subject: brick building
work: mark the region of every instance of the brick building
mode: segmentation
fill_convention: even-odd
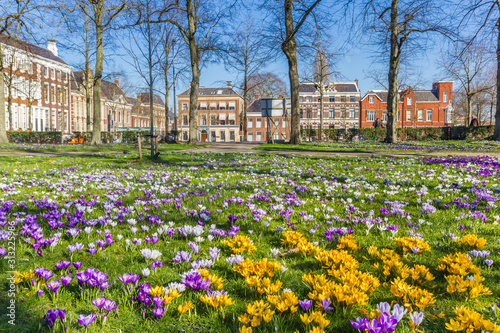
[[[5,82],[6,130],[22,131],[26,130],[41,131],[55,130],[59,131],[63,128],[66,133],[72,132],[71,121],[71,108],[70,81],[71,67],[58,57],[58,50],[54,40],[49,40],[47,49],[0,34],[0,43],[2,48]]]
[[[199,86],[198,105],[198,140],[201,142],[240,142],[240,117],[243,106],[243,98],[235,91],[231,85],[231,81],[228,81],[226,87],[220,87],[210,88]],[[187,90],[178,95],[178,120],[179,140],[184,141],[189,141],[189,97],[190,89]]]
[[[131,127],[133,105],[129,103],[128,98],[120,86],[119,79],[115,78],[113,82],[102,80],[101,89],[101,131],[114,131],[119,127]],[[91,119],[90,121],[91,127],[87,129],[87,118],[86,101],[84,83],[84,71],[74,71],[72,74],[71,93],[72,97],[72,117],[73,131],[80,132],[91,131],[93,126],[93,90],[91,86],[90,90],[90,97]],[[90,75],[89,80],[93,82],[93,73],[90,69]]]
[[[331,82],[325,86],[323,100],[324,104],[323,115],[323,128],[359,128],[360,124],[360,104],[361,94],[358,85],[358,80],[350,82]],[[319,129],[320,119],[320,105],[321,99],[318,85],[314,83],[301,83],[299,87],[299,95],[301,124],[301,128]]]
[[[431,90],[414,90],[411,88],[400,92],[400,99],[398,105],[397,122],[397,126],[406,128],[429,127],[440,127],[453,125],[453,109],[452,105],[453,91],[453,82],[434,82]],[[373,123],[376,118],[380,118],[385,125],[387,121],[387,100],[388,92],[381,90],[370,90],[361,101],[361,127],[373,127]]]
[[[144,93],[138,94],[136,99],[134,99],[134,111],[132,114],[132,127],[150,127],[150,97],[149,93],[145,92]],[[165,135],[165,105],[161,97],[153,93],[153,126],[157,134]]]

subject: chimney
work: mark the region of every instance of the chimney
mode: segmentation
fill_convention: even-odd
[[[232,81],[226,81],[227,83],[227,87],[231,87],[231,85]]]
[[[116,77],[114,78],[114,82],[119,88],[120,86],[120,81],[118,77]]]
[[[358,86],[358,79],[355,79],[355,82],[357,88]]]
[[[255,96],[255,100],[259,100],[260,98],[260,97],[257,93]]]
[[[52,38],[48,40],[48,44],[47,49],[52,52],[55,56],[58,56],[58,51],[55,39]]]

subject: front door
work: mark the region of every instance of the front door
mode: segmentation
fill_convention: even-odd
[[[206,142],[207,140],[207,134],[206,132],[202,132],[201,135],[201,142]]]

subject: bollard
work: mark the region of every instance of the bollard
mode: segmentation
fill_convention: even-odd
[[[138,135],[138,143],[139,155],[139,159],[142,159],[141,142],[141,137],[142,136]]]

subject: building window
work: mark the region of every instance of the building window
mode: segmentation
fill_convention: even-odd
[[[256,118],[256,128],[262,128],[262,122],[261,118]]]
[[[303,98],[301,95],[299,98],[299,103],[303,103]]]
[[[286,120],[284,117],[282,120],[282,128],[285,129],[286,127]]]
[[[303,118],[303,109],[300,109],[300,118]]]
[[[56,103],[55,90],[55,86],[53,85],[51,85],[51,90],[50,94],[51,98],[50,98],[52,103],[54,103],[52,104]]]
[[[216,117],[215,115],[211,115],[210,117],[211,125],[215,126],[216,124]]]
[[[49,103],[48,102],[50,101],[49,88],[48,84],[46,82],[44,85],[44,94],[45,102]]]
[[[370,96],[369,99],[369,104],[374,104],[374,96]]]
[[[329,96],[329,102],[333,103],[334,101],[335,103],[335,96]]]
[[[417,121],[423,121],[423,110],[418,110],[417,113]]]
[[[329,118],[333,118],[331,119],[335,118],[335,109],[333,108],[329,108]]]
[[[375,111],[368,111],[367,114],[367,121],[375,121]]]
[[[352,103],[356,102],[356,96],[350,96],[350,102]]]
[[[225,102],[223,103],[219,103],[219,109],[222,110],[226,110],[226,103]]]
[[[321,102],[321,97],[318,97],[317,100],[319,102]]]
[[[251,118],[247,120],[247,128],[253,128],[253,119]]]
[[[446,90],[443,95],[443,101],[444,103],[448,102],[448,93]]]
[[[308,103],[312,103],[312,98],[313,97],[309,96],[307,98],[306,96],[306,100]]]
[[[350,108],[349,112],[349,116],[351,119],[355,119],[355,108]]]
[[[229,132],[230,136],[230,141],[233,142],[235,141],[235,131],[231,131]]]
[[[312,109],[307,109],[307,118],[312,118]]]
[[[344,103],[346,102],[346,96],[341,96],[341,102]]]
[[[54,81],[55,79],[55,71],[52,67],[50,70],[51,73],[51,77]]]
[[[235,110],[235,102],[229,102],[228,107],[229,110]]]
[[[407,97],[407,106],[412,106],[413,102],[412,104],[412,97]]]
[[[63,103],[66,105],[68,101],[67,100],[67,92],[68,92],[66,88],[64,88],[63,92],[64,90],[63,99]]]
[[[341,108],[340,115],[341,118],[346,118],[346,113],[345,108]]]
[[[188,109],[188,104],[187,103],[183,103],[182,106],[182,111],[187,111]]]
[[[57,80],[60,81],[61,81],[61,71],[57,71]]]
[[[256,140],[257,142],[261,142],[262,140],[262,132],[256,132]]]
[[[225,142],[225,131],[220,131],[220,140],[221,142]]]
[[[249,142],[253,142],[253,133],[247,133],[247,141]]]
[[[433,110],[427,110],[426,117],[427,115],[426,119],[428,122],[432,122],[433,120]]]
[[[183,125],[188,125],[188,117],[187,115],[183,115],[182,117],[183,121]]]
[[[48,76],[48,67],[44,66],[44,77],[47,78]]]
[[[412,119],[412,110],[407,110],[406,113],[406,121],[411,121]]]
[[[183,140],[186,141],[188,140],[188,133],[189,132],[185,131],[183,133]]]
[[[203,125],[207,125],[207,120],[206,115],[202,115],[201,118],[201,124]]]
[[[383,122],[387,121],[387,113],[385,110],[382,115],[382,121],[385,121]]]

